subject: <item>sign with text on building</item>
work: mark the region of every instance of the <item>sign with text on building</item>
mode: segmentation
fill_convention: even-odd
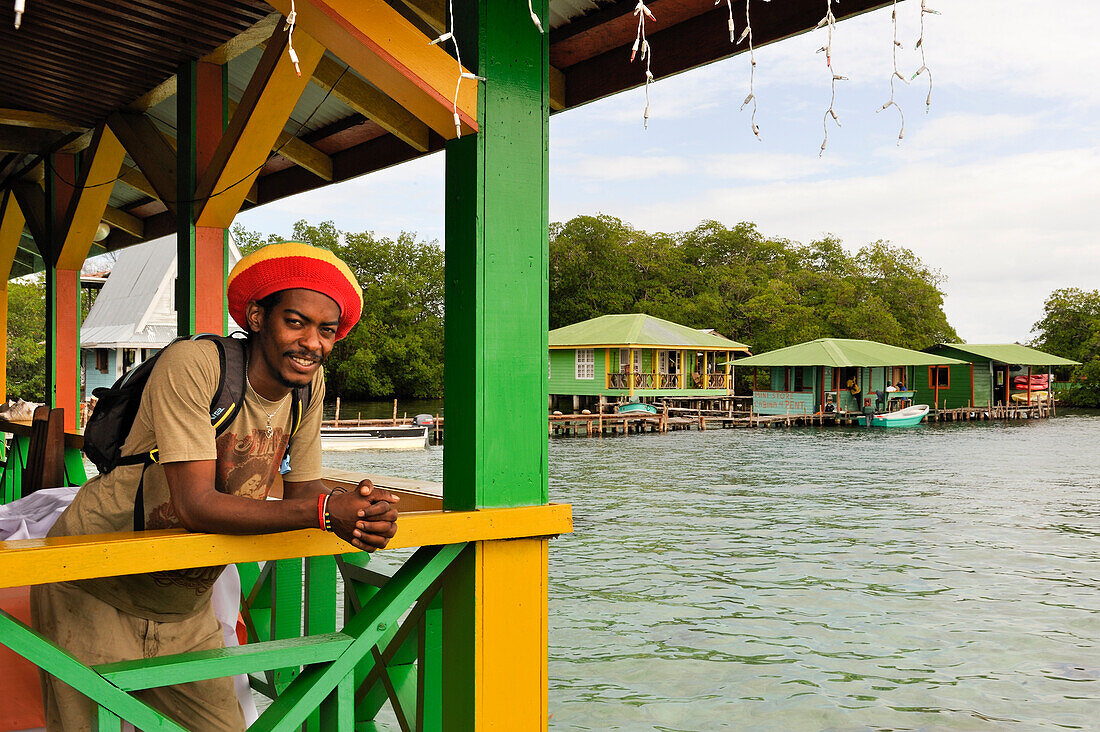
[[[813,413],[814,408],[813,392],[759,391],[753,391],[753,411],[758,414],[765,415],[803,415]]]

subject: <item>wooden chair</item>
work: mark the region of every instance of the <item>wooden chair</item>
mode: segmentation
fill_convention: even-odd
[[[64,410],[60,408],[50,408],[44,405],[37,408],[34,412],[28,446],[27,463],[22,480],[22,495],[26,496],[38,490],[65,485],[64,434]]]

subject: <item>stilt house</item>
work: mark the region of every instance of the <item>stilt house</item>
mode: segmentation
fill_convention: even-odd
[[[670,321],[643,314],[617,314],[602,316],[552,330],[549,335],[550,360],[549,377],[551,395],[579,395],[612,397],[689,396],[711,396],[731,393],[733,374],[732,360],[739,355],[749,355],[749,346],[710,331],[693,329]]]
[[[908,389],[916,372],[923,368],[955,365],[965,368],[965,362],[951,357],[926,353],[866,340],[826,338],[779,349],[744,359],[737,364],[745,368],[766,368],[770,380],[764,389],[754,372],[753,382],[753,412],[764,415],[803,415],[821,412],[862,413],[866,409],[888,410],[909,403],[915,394]],[[859,386],[859,399],[853,396],[849,387],[850,380]]]
[[[1019,344],[988,344],[944,343],[925,350],[931,354],[959,359],[964,362],[953,365],[930,366],[924,369],[918,369],[912,382],[918,400],[945,409],[973,406],[987,406],[1005,405],[1015,402],[1031,402],[1048,398],[1051,379],[1051,368],[1055,366],[1075,366],[1077,362]]]

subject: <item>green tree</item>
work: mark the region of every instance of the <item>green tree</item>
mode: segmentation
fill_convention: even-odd
[[[1032,331],[1037,336],[1032,340],[1035,347],[1082,363],[1072,371],[1073,388],[1063,396],[1069,404],[1086,407],[1100,407],[1100,290],[1085,290],[1077,288],[1064,288],[1053,291],[1044,304],[1043,318],[1033,325]]]
[[[46,386],[46,352],[44,340],[45,308],[45,285],[42,277],[28,282],[12,281],[8,283],[7,366],[7,394],[9,398],[20,397],[28,401],[45,402]]]

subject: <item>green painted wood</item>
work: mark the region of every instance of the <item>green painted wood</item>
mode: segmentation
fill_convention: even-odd
[[[146,732],[186,732],[179,725],[123,691],[80,662],[76,658],[6,612],[0,611],[0,642],[10,649],[91,699],[117,716],[128,721]]]
[[[301,637],[302,632],[303,596],[303,561],[299,559],[286,559],[275,562],[271,577],[272,602],[271,619],[271,640]],[[299,671],[297,666],[274,669],[268,676],[275,689],[280,692],[289,684]]]
[[[177,70],[176,123],[177,147],[176,225],[177,245],[176,308],[178,334],[188,334],[196,332],[194,283],[195,269],[195,240],[194,207],[191,203],[196,189],[197,179],[197,116],[198,100],[197,61],[189,60],[180,64]]]
[[[347,674],[340,680],[335,689],[322,703],[320,707],[320,732],[345,732],[355,728],[354,709],[354,680],[351,674]]]
[[[415,600],[428,589],[466,546],[462,543],[438,547],[422,547],[397,572],[394,576],[344,628],[344,632],[355,639],[334,662],[307,667],[278,697],[249,729],[259,732],[290,732],[299,728],[308,716],[358,664],[383,637]]]
[[[455,3],[456,35],[463,47],[463,61],[491,81],[479,85],[478,132],[446,143],[446,313],[445,410],[451,420],[444,464],[444,504],[448,510],[543,504],[547,503],[548,203],[548,37],[535,30],[526,6],[513,0],[460,0]],[[533,8],[547,18],[547,0],[538,0]]]
[[[82,453],[80,450],[73,448],[66,448],[64,454],[65,476],[67,484],[71,486],[78,485],[82,485],[87,479],[87,475]]]
[[[3,502],[8,503],[21,497],[22,476],[25,471],[28,456],[29,438],[20,436],[12,436],[9,445],[9,450],[6,457],[3,476]]]
[[[131,691],[261,671],[286,666],[296,666],[333,661],[353,642],[350,637],[342,633],[325,634],[248,644],[244,646],[230,647],[100,665],[92,668],[121,689]]]
[[[92,727],[95,732],[120,732],[121,728],[121,721],[118,716],[98,705],[95,709],[95,719],[93,720]]]
[[[442,623],[443,602],[441,594],[437,592],[418,627],[417,702],[417,728],[423,732],[437,732],[442,729],[442,706],[443,684],[442,656],[443,650]]]
[[[308,635],[336,631],[336,581],[337,577],[336,558],[332,556],[305,558],[305,567],[305,631]],[[319,709],[311,715],[305,726],[306,732],[321,732],[321,717]]]

